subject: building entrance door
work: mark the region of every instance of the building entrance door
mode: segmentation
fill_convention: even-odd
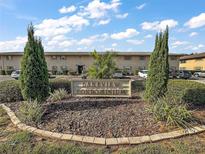
[[[78,74],[82,74],[83,73],[84,65],[77,65],[77,68]]]

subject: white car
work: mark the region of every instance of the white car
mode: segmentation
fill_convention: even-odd
[[[118,70],[120,71],[116,71],[113,75],[113,78],[123,78],[123,74],[122,71]]]
[[[21,70],[20,72],[20,70],[16,70],[11,73],[11,77],[15,79],[19,79],[20,75]]]
[[[194,75],[196,77],[205,77],[205,72],[195,72]]]
[[[142,70],[138,72],[139,77],[144,78],[146,79],[148,74],[148,70]]]

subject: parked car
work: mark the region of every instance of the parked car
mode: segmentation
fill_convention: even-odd
[[[175,70],[169,70],[169,78],[173,79],[176,78],[177,78],[177,71]]]
[[[122,71],[120,70],[118,70],[113,74],[113,78],[123,78],[124,76]]]
[[[22,72],[20,70],[16,70],[11,73],[11,77],[17,80],[18,80],[20,76],[20,72]]]
[[[138,75],[141,77],[146,79],[147,78],[148,70],[142,70],[138,72]]]
[[[128,76],[133,75],[133,73],[130,67],[127,67],[123,68],[123,72],[122,70],[123,75]]]
[[[196,72],[192,75],[194,75],[194,77],[205,77],[205,72]]]
[[[179,72],[178,70],[177,77],[177,78],[182,79],[188,79],[192,77],[192,76],[191,72],[184,70],[180,70]]]

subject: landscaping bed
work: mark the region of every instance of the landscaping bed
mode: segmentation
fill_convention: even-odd
[[[147,105],[142,100],[132,99],[93,99],[89,98],[85,99],[80,99],[73,98],[65,100],[55,103],[48,103],[44,106],[45,112],[42,118],[42,122],[37,125],[38,128],[51,131],[66,133],[70,133],[79,135],[83,135],[99,137],[108,137],[139,136],[155,134],[160,132],[161,125],[155,121],[152,115],[146,111]],[[19,103],[7,104],[16,112],[18,108]]]
[[[54,99],[49,98],[47,101],[42,103],[44,113],[42,117],[37,115],[41,114],[41,109],[36,106],[34,102],[27,102],[28,105],[24,104],[23,110],[24,114],[19,115],[18,113],[20,102],[10,103],[6,103],[17,115],[20,119],[22,121],[31,126],[54,132],[67,133],[78,135],[98,137],[108,138],[113,137],[127,137],[149,135],[170,131],[176,128],[182,123],[184,127],[184,122],[187,122],[192,125],[197,125],[201,123],[205,124],[205,110],[203,102],[204,98],[204,85],[193,81],[173,80],[169,81],[167,96],[166,100],[162,100],[158,102],[159,106],[153,106],[149,103],[144,101],[143,98],[144,83],[139,80],[132,82],[132,93],[134,97],[129,99],[127,98],[82,98],[70,97],[69,90],[70,83],[65,82],[67,87],[65,97],[59,98],[57,97],[60,93],[55,96],[51,95]],[[65,83],[57,82],[56,84],[52,83],[53,87],[52,89],[60,89]],[[184,95],[190,95],[189,88],[197,92],[192,93],[193,99],[185,99]],[[181,100],[189,106],[188,110],[183,106],[179,100]],[[194,119],[190,116],[193,111]],[[171,103],[177,104],[172,107]],[[31,119],[24,119],[28,116]],[[199,100],[197,96],[201,96]],[[183,86],[187,85],[185,89]],[[40,119],[40,123],[37,119]],[[194,89],[193,84],[196,88]],[[156,110],[149,110],[154,109]]]
[[[47,138],[43,138],[24,131],[20,131],[13,126],[9,118],[4,110],[0,106],[0,119],[4,119],[4,121],[0,120],[0,153],[28,153],[32,154],[43,153],[67,153],[90,154],[113,154],[120,153],[122,154],[127,153],[129,154],[134,153],[138,154],[159,153],[175,154],[182,153],[205,153],[205,133],[201,133],[196,135],[188,136],[178,139],[172,139],[154,143],[150,143],[134,146],[120,146],[104,147],[94,145],[80,144],[56,140],[51,140]]]

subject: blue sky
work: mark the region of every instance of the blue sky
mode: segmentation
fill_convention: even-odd
[[[63,0],[0,0],[0,52],[9,51],[23,51],[24,46],[27,39],[26,32],[27,25],[31,22],[35,25],[36,35],[42,38],[45,51],[91,51],[95,49],[99,51],[111,50],[122,51],[152,51],[156,33],[164,29],[167,24],[170,28],[170,37],[169,42],[170,52],[182,53],[205,52],[205,1],[203,0],[149,0]]]

